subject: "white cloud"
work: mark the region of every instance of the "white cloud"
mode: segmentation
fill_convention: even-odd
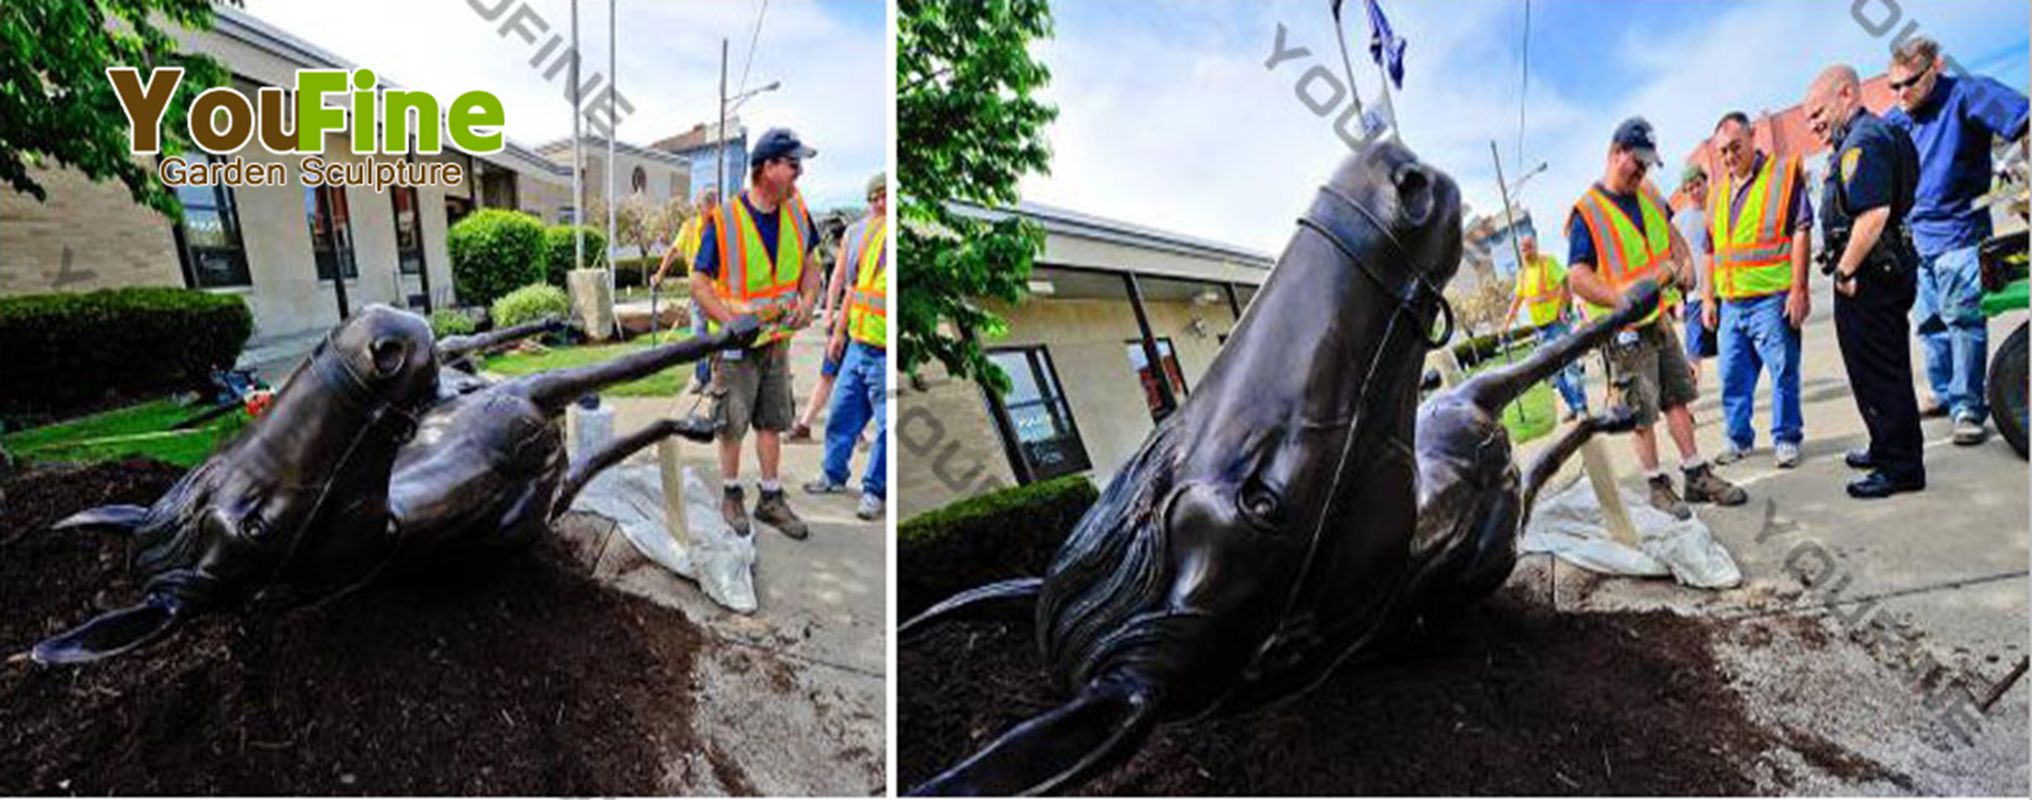
[[[859,8],[807,0],[770,0],[749,76],[750,87],[780,80],[783,88],[748,101],[738,112],[753,134],[774,126],[789,126],[821,153],[809,163],[800,184],[816,206],[858,203],[865,180],[888,163],[890,68],[885,28],[857,26],[840,18],[847,12],[866,15],[880,0],[854,0]],[[343,4],[248,0],[248,12],[296,36],[401,83],[448,97],[470,89],[486,89],[503,98],[511,139],[531,145],[570,136],[571,118],[563,71],[549,82],[530,64],[548,33],[532,44],[515,35],[498,33],[505,15],[490,22],[465,1],[357,0]],[[619,127],[619,140],[642,145],[715,119],[722,36],[729,41],[729,94],[735,92],[760,2],[645,2],[628,0],[619,3],[618,89],[636,108]],[[584,0],[579,11],[582,74],[608,73],[608,2]],[[570,0],[511,0],[510,9],[525,3],[555,31],[569,37]],[[489,9],[501,0],[485,0],[479,7]]]

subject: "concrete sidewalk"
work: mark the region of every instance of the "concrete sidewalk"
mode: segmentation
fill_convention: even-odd
[[[1847,498],[1843,485],[1856,474],[1842,464],[1843,453],[1868,441],[1842,365],[1832,323],[1832,297],[1822,288],[1805,332],[1802,378],[1806,437],[1803,464],[1789,471],[1774,468],[1769,439],[1768,379],[1760,386],[1756,425],[1760,437],[1749,459],[1717,470],[1749,491],[1750,503],[1738,508],[1695,507],[1744,570],[1746,587],[1717,594],[1684,589],[1666,581],[1604,579],[1533,556],[1514,581],[1556,581],[1561,609],[1667,608],[1741,624],[1787,616],[1827,629],[1838,646],[1869,656],[1861,661],[1779,645],[1740,652],[1747,695],[1770,700],[1772,713],[1802,715],[1796,722],[1856,752],[1869,754],[1910,776],[1912,787],[1837,782],[1816,791],[2026,794],[2028,715],[2032,678],[2005,682],[2031,649],[2032,579],[2028,579],[2028,466],[1997,436],[1978,447],[1955,447],[1947,419],[1925,421],[1928,491],[1875,502]],[[1934,687],[1959,682],[1974,703],[2002,691],[1965,742],[1930,705],[1947,702]],[[1709,362],[1695,409],[1700,450],[1710,458],[1722,448],[1719,371]],[[1643,489],[1631,446],[1620,436],[1605,442],[1624,485]],[[1589,357],[1590,401],[1598,411],[1605,395],[1598,359]],[[2016,314],[1992,321],[1993,347],[2025,318]],[[1661,463],[1676,477],[1677,454],[1660,424]],[[1520,448],[1518,463],[1527,463],[1551,436]],[[1940,667],[1931,679],[1919,674],[1930,660]],[[1561,480],[1578,479],[1576,457]],[[1925,363],[1914,343],[1914,371]]]
[[[671,794],[860,795],[883,792],[886,786],[887,538],[884,521],[865,522],[854,517],[857,493],[811,497],[798,487],[816,475],[823,448],[816,444],[785,444],[781,472],[793,509],[811,525],[810,538],[793,542],[766,525],[755,525],[757,612],[742,616],[717,607],[693,584],[636,555],[605,519],[574,511],[561,525],[566,536],[580,541],[605,540],[608,552],[598,571],[620,589],[682,611],[705,631],[711,644],[700,655],[694,677],[697,735],[715,754],[674,754],[666,783]],[[657,418],[693,414],[694,395],[675,398],[614,398],[616,436],[627,435]],[[809,329],[792,342],[794,387],[801,407],[817,377],[821,343]],[[686,443],[679,459],[719,490],[714,446]],[[743,451],[743,483],[753,504],[755,465],[752,442]],[[867,454],[863,449],[851,460],[855,487]],[[652,447],[630,459],[629,464],[654,464]],[[709,766],[735,764],[740,776]]]

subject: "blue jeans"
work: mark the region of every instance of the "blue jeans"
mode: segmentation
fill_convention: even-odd
[[[1785,318],[1785,305],[1789,292],[1781,292],[1766,297],[1721,301],[1718,317],[1718,360],[1723,384],[1722,403],[1728,440],[1745,451],[1755,444],[1755,433],[1752,422],[1757,384],[1761,373],[1769,372],[1773,387],[1771,433],[1774,443],[1798,445],[1803,437],[1800,381],[1801,335]]]
[[[825,433],[825,447],[822,466],[827,481],[844,485],[849,477],[849,461],[863,428],[872,420],[875,426],[874,440],[863,476],[862,492],[886,499],[886,458],[887,440],[886,395],[887,360],[884,349],[850,341],[842,359],[838,377],[831,397]]]
[[[1569,411],[1576,414],[1583,414],[1587,413],[1587,403],[1584,388],[1584,377],[1580,360],[1576,359],[1568,364],[1554,376],[1554,385]],[[1542,346],[1563,338],[1570,334],[1570,327],[1562,320],[1557,320],[1542,327]]]
[[[702,337],[708,334],[708,325],[707,320],[699,304],[694,302],[690,304],[690,313],[694,336]],[[695,376],[698,385],[703,386],[710,383],[710,358],[703,358],[695,362]]]
[[[1972,416],[1979,422],[1987,418],[1985,384],[1988,343],[1987,322],[1980,309],[1981,289],[1979,271],[1978,246],[1973,245],[1923,257],[1917,276],[1917,294],[1911,315],[1925,354],[1927,378],[1935,397],[1957,417]]]

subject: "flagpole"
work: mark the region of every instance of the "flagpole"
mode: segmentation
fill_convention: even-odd
[[[1363,139],[1367,140],[1368,134],[1364,110],[1346,46],[1344,24],[1341,15],[1342,4],[1337,0],[1331,4],[1331,11],[1335,24],[1336,38],[1348,83],[1348,90],[1353,106],[1354,114],[1361,127]]]
[[[573,128],[573,185],[574,271],[583,267],[583,194],[582,175],[583,169],[582,146],[582,136],[580,127],[581,103],[579,76],[580,59],[578,37],[578,0],[571,0],[571,36],[570,91]]]
[[[609,315],[617,321],[616,307],[617,281],[614,255],[616,250],[617,214],[614,189],[617,166],[615,158],[615,140],[618,135],[618,118],[616,114],[617,47],[616,30],[616,0],[609,0],[609,35],[608,109],[609,132],[607,138],[606,188],[607,224],[606,254]]]

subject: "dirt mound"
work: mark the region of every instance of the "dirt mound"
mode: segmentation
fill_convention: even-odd
[[[393,578],[324,606],[223,614],[200,620],[166,642],[85,668],[46,668],[17,659],[0,667],[0,794],[154,794],[597,795],[658,793],[667,754],[691,751],[692,661],[702,635],[680,614],[603,589],[584,576],[564,549],[555,545],[464,564],[456,574]],[[138,591],[126,575],[123,544],[110,536],[51,533],[47,524],[82,508],[109,502],[148,503],[178,477],[176,468],[148,461],[32,473],[7,480],[0,524],[0,647],[13,654],[102,610],[131,603]],[[707,758],[725,786],[745,785],[737,767],[710,751]]]
[[[1472,618],[1418,633],[1382,665],[1343,671],[1298,701],[1239,717],[1162,728],[1133,761],[1080,789],[1084,792],[1143,795],[1473,795],[1502,794],[1740,795],[1758,791],[1745,772],[1769,739],[1749,721],[1715,658],[1703,623],[1667,613],[1551,614],[1522,597],[1496,597]],[[899,647],[899,765],[905,787],[951,766],[1019,721],[1056,705],[1058,696],[1040,667],[1030,625],[1022,621],[951,624]]]

